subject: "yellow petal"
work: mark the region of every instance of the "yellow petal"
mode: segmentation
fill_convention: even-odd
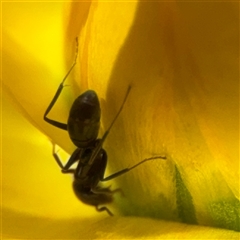
[[[67,133],[50,126],[43,121],[43,115],[59,83],[65,74],[63,48],[63,28],[62,24],[63,12],[66,11],[64,3],[22,3],[4,2],[3,7],[3,43],[2,47],[3,57],[3,72],[2,76],[3,102],[2,108],[3,112],[3,148],[2,171],[3,207],[9,211],[14,211],[39,216],[46,216],[54,218],[69,217],[74,215],[89,216],[96,213],[95,209],[90,208],[78,201],[73,194],[71,186],[72,180],[70,176],[62,176],[61,171],[53,160],[51,140],[56,142],[70,152],[75,148],[70,141]],[[70,94],[66,94],[56,110],[55,114],[56,118],[66,120],[71,100]],[[73,55],[75,51],[75,43],[73,43]],[[65,154],[63,159],[70,156]],[[63,151],[59,151],[62,156]]]
[[[88,80],[88,87],[97,90],[102,101],[102,120],[104,129],[106,130],[120,107],[129,85],[133,86],[123,111],[106,140],[105,147],[108,153],[111,172],[130,166],[147,157],[158,155],[167,155],[167,161],[155,161],[144,165],[116,180],[119,186],[123,188],[126,198],[118,198],[118,204],[124,214],[157,217],[239,230],[239,139],[238,64],[238,11],[237,4],[224,2],[210,3],[157,2],[105,3],[94,2],[91,6],[88,20],[81,34],[80,66],[81,72],[80,85]],[[127,24],[123,13],[133,21]],[[129,13],[134,13],[134,19]]]
[[[235,239],[239,239],[239,233],[232,231],[220,229],[204,227],[164,221],[145,218],[127,217],[116,217],[112,218],[108,217],[100,220],[96,217],[84,219],[80,217],[62,220],[53,220],[45,218],[40,218],[23,214],[15,215],[11,211],[3,225],[5,234],[4,236],[19,239],[31,239],[35,238],[48,239],[97,239]]]
[[[92,88],[98,92],[101,100],[103,132],[110,124],[121,104],[129,84],[133,86],[123,111],[107,139],[105,146],[109,156],[110,173],[129,166],[147,157],[155,155],[167,155],[167,161],[156,161],[147,163],[118,179],[117,183],[124,191],[126,198],[118,196],[116,203],[122,213],[176,220],[238,230],[239,215],[238,166],[238,86],[237,57],[238,42],[235,32],[238,23],[237,14],[237,5],[233,3],[153,3],[134,2],[118,3],[95,2],[82,8],[76,2],[73,5],[70,23],[74,23],[75,16],[80,17],[76,21],[76,26],[69,25],[67,38],[63,39],[62,15],[64,3],[3,3],[3,88],[17,103],[22,111],[35,126],[70,153],[74,148],[67,135],[43,122],[42,116],[66,71],[64,65],[70,66],[75,49],[74,34],[81,30],[79,56],[80,72],[75,75],[81,90],[68,87],[54,109],[53,118],[65,121],[72,101],[78,93],[88,88]],[[19,238],[71,237],[114,238],[226,238],[237,238],[239,234],[229,231],[163,222],[150,219],[119,218],[100,220],[106,216],[99,214],[96,219],[89,220],[83,219],[95,211],[89,207],[82,208],[83,204],[74,199],[70,186],[71,179],[61,175],[51,156],[51,144],[42,134],[34,132],[29,126],[14,128],[18,123],[24,124],[7,102],[4,114],[8,114],[4,126],[12,126],[6,129],[3,161],[4,219],[4,235]],[[69,48],[68,55],[63,55],[63,40]],[[12,227],[12,219],[18,223]],[[37,215],[31,218],[26,214]],[[51,217],[51,222],[45,220]],[[50,17],[46,18],[47,11]],[[65,219],[74,217],[74,220]],[[65,218],[63,221],[56,218]]]
[[[21,110],[36,127],[49,136],[56,142],[70,152],[75,149],[68,139],[68,135],[61,131],[50,126],[43,121],[43,115],[60,81],[66,73],[65,69],[64,44],[63,14],[65,5],[64,3],[46,3],[40,2],[26,3],[20,2],[16,3],[10,2],[4,2],[3,7],[3,88],[16,99],[21,106]],[[56,106],[53,116],[63,121],[66,120],[69,111],[69,107],[71,102],[70,90],[60,99],[58,107]],[[75,43],[73,43],[73,54],[75,50]],[[71,58],[70,64],[73,62]]]

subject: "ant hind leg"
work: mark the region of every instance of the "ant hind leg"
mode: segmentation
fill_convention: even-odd
[[[114,216],[112,212],[106,207],[104,206],[102,207],[96,206],[96,210],[99,212],[106,211],[110,216]]]
[[[93,190],[92,188],[92,192],[96,194],[100,194],[105,193],[103,194],[108,194],[112,195],[116,193],[120,193],[122,195],[120,196],[125,196],[124,193],[121,188],[117,188],[113,190],[110,190],[110,188],[111,186],[104,188],[103,188],[99,186],[95,187]]]

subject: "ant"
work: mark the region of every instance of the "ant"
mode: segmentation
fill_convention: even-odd
[[[126,94],[121,106],[112,122],[102,138],[98,138],[97,139],[100,125],[100,118],[101,112],[99,100],[96,92],[92,90],[88,90],[79,96],[74,102],[71,107],[67,124],[50,119],[47,116],[60,95],[64,86],[65,81],[76,64],[78,52],[78,40],[76,37],[76,54],[74,62],[59,86],[52,100],[44,113],[44,120],[50,124],[63,130],[68,131],[69,137],[77,148],[72,154],[65,166],[63,164],[55,151],[55,144],[53,147],[53,156],[61,169],[62,173],[69,173],[74,174],[73,189],[78,199],[84,203],[95,207],[98,212],[105,211],[111,216],[113,216],[112,212],[105,206],[99,207],[99,206],[113,201],[113,195],[115,192],[122,191],[120,189],[110,190],[110,187],[104,188],[99,186],[99,182],[107,181],[115,178],[129,171],[147,161],[155,159],[166,159],[166,157],[157,156],[145,159],[134,165],[132,167],[123,169],[105,178],[104,175],[107,163],[107,153],[102,147],[102,146],[114,123],[117,119],[123,108],[131,89],[131,86],[128,87]],[[70,169],[71,166],[78,161],[78,166],[74,169]]]

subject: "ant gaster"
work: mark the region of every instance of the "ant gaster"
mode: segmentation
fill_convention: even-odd
[[[129,168],[123,169],[105,178],[104,175],[107,163],[107,153],[102,147],[102,146],[114,123],[122,110],[131,89],[131,86],[128,87],[126,94],[121,106],[111,124],[105,133],[102,138],[97,139],[100,125],[100,117],[101,113],[99,101],[97,94],[92,90],[88,90],[79,96],[74,102],[71,108],[67,124],[50,119],[47,116],[60,95],[64,86],[65,81],[72,70],[76,63],[78,51],[78,39],[76,39],[77,43],[75,60],[72,66],[62,81],[58,88],[56,93],[45,112],[44,116],[44,120],[54,126],[63,130],[68,131],[71,140],[77,148],[71,156],[65,166],[62,163],[59,157],[55,151],[55,144],[53,147],[53,155],[56,161],[63,173],[70,173],[74,175],[73,188],[74,191],[79,200],[86,204],[94,206],[97,211],[107,211],[110,216],[113,215],[109,209],[105,206],[99,206],[113,201],[113,194],[121,189],[112,190],[99,186],[99,182],[107,181],[117,177],[131,170],[141,164],[147,161],[159,158],[166,159],[166,157],[160,157],[162,156],[148,158],[143,160]],[[76,169],[70,169],[71,166],[78,161]]]

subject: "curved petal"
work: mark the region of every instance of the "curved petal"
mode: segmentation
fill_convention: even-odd
[[[102,113],[103,128],[107,129],[119,108],[130,84],[132,89],[122,112],[106,140],[105,147],[109,156],[109,162],[112,172],[130,166],[147,157],[158,155],[167,155],[167,161],[155,161],[141,166],[116,181],[123,190],[127,198],[118,198],[118,204],[124,214],[156,217],[228,228],[238,230],[239,214],[238,210],[239,200],[239,120],[238,37],[238,4],[225,2],[209,3],[158,2],[104,3],[92,3],[88,20],[81,33],[81,85],[87,79],[89,88],[94,88],[105,101],[102,101]],[[129,12],[135,13],[129,18]],[[126,24],[128,18],[132,20]]]
[[[62,98],[50,116],[65,122],[72,101],[78,93],[90,87],[99,92],[102,108],[102,132],[107,129],[119,108],[129,85],[133,86],[123,110],[107,139],[104,146],[108,152],[111,172],[130,166],[147,157],[164,154],[168,160],[145,163],[112,184],[121,186],[126,197],[117,196],[116,206],[123,214],[154,217],[239,230],[238,147],[239,147],[238,122],[239,105],[238,100],[238,33],[237,3],[190,3],[135,2],[117,3],[95,2],[84,5],[73,3],[67,32],[68,36],[64,39],[62,12],[66,11],[64,3],[6,3],[3,6],[3,77],[4,108],[3,183],[3,213],[4,233],[8,236],[15,232],[14,237],[50,236],[61,237],[79,236],[80,219],[73,222],[64,220],[62,226],[68,226],[60,229],[57,218],[81,216],[81,219],[96,212],[90,208],[80,208],[81,203],[76,201],[69,187],[70,180],[60,174],[51,156],[51,145],[44,135],[34,130],[17,114],[8,102],[10,98],[34,125],[67,151],[71,153],[74,147],[66,134],[45,123],[42,117],[59,83],[65,74],[65,64],[70,67],[75,50],[74,35],[81,31],[79,53],[80,69],[76,69],[75,76],[79,88],[75,85],[63,94]],[[236,238],[238,234],[233,232],[157,221],[149,219],[117,218],[82,222],[81,236],[91,236],[93,225],[99,235],[92,237],[99,238],[112,238],[161,237],[165,238],[201,236],[219,238],[223,236],[227,238]],[[37,230],[39,226],[34,225],[36,218],[28,217],[25,213],[40,216],[37,222],[47,230],[42,233]],[[45,224],[46,220],[41,217],[45,215],[55,220],[49,225],[57,227],[52,233]],[[18,219],[19,233],[12,224],[11,219]],[[33,222],[33,233],[26,231]],[[157,232],[162,230],[169,229],[167,233]],[[149,233],[150,228],[157,228]],[[74,21],[78,12],[78,19]]]

